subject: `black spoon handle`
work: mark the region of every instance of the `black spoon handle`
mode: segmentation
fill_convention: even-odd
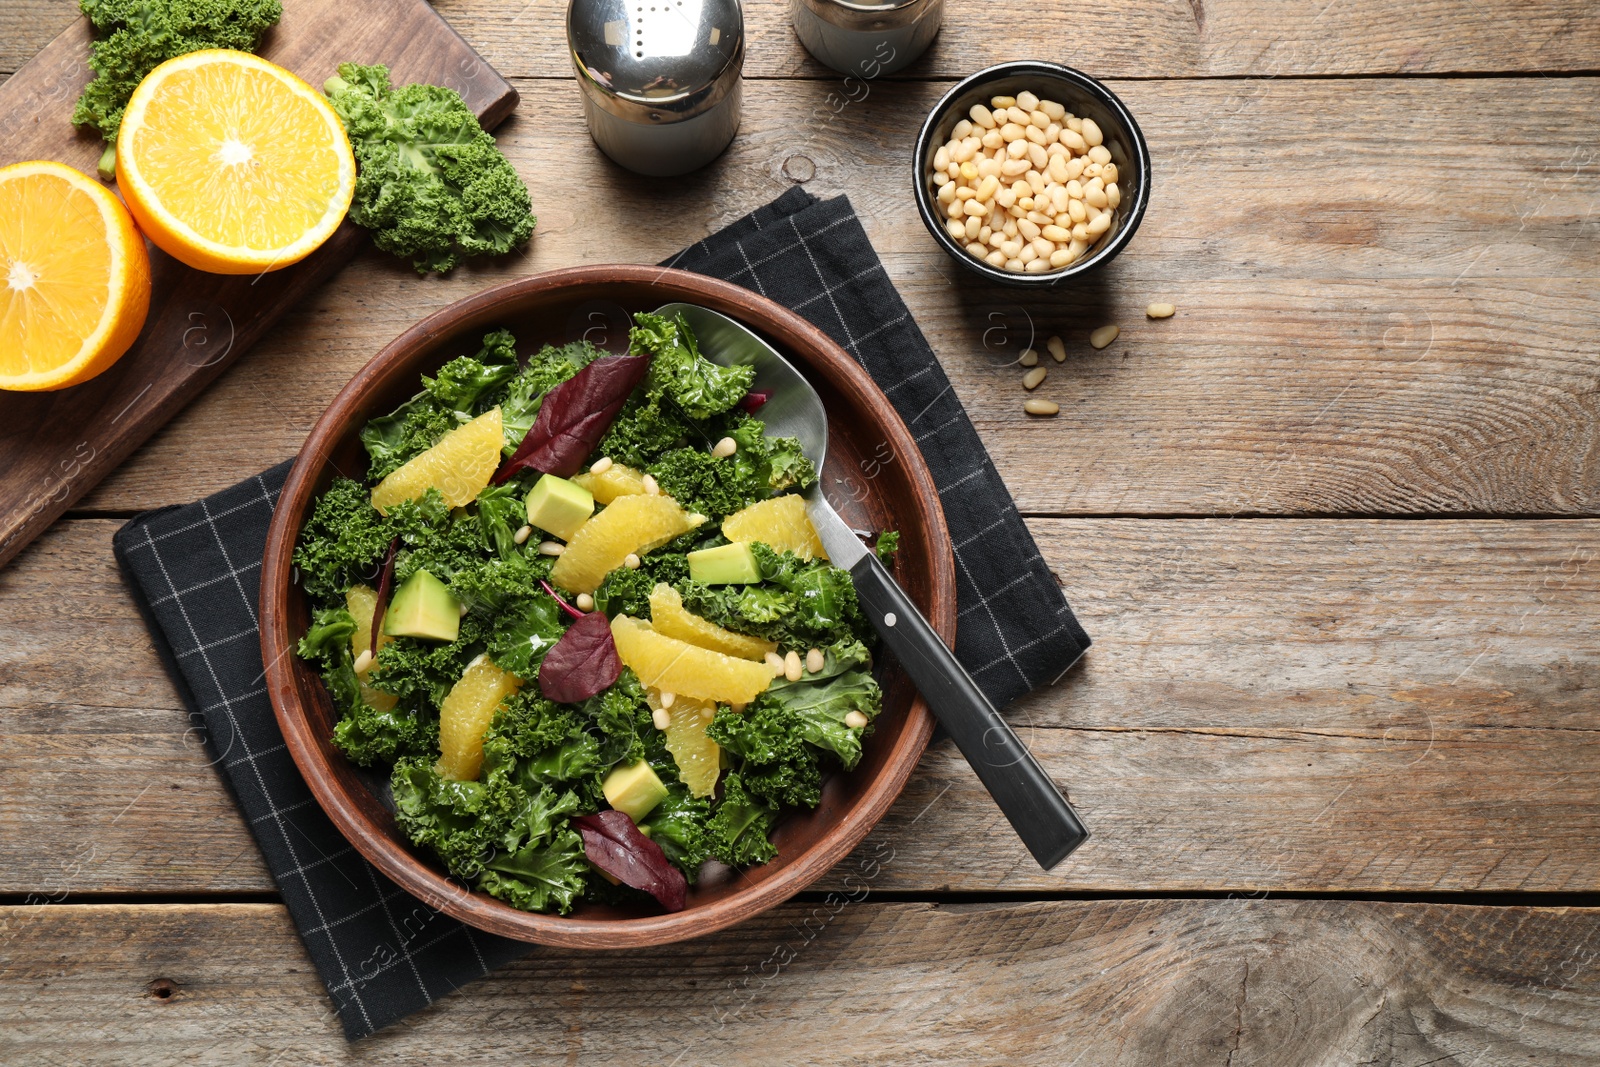
[[[1064,796],[873,553],[869,553],[849,571],[864,611],[1035,859],[1047,870],[1056,866],[1090,835]]]

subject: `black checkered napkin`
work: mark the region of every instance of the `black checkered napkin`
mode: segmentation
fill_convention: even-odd
[[[955,552],[958,586],[957,656],[993,703],[1000,707],[1033,688],[1054,681],[1091,643],[1073,614],[936,357],[888,277],[846,197],[821,202],[798,187],[663,264],[722,278],[753,290],[801,314],[847,350],[881,386],[916,439],[938,488]]]
[[[424,906],[367,863],[340,834],[315,801],[288,752],[267,696],[257,620],[258,589],[268,523],[290,465],[285,463],[198,503],[146,513],[129,522],[115,537],[113,548],[158,649],[197,726],[204,728],[211,758],[231,787],[349,1038],[360,1038],[423,1007],[453,989],[528,951],[528,945],[486,935]]]
[[[349,1038],[369,1034],[527,951],[529,946],[483,934],[423,906],[366,863],[335,829],[311,796],[285,747],[266,693],[257,626],[257,593],[266,532],[287,462],[203,501],[136,516],[115,537],[114,549],[166,666],[240,805]],[[887,277],[846,199],[819,202],[797,189],[681,254],[671,265],[729,279],[797,310],[843,345],[883,387],[916,437],[939,487],[956,552],[960,619],[956,653],[997,705],[1059,675],[1088,645],[932,352]]]

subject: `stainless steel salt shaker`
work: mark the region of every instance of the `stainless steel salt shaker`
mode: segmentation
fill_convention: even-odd
[[[934,39],[941,27],[944,0],[892,0],[848,2],[841,0],[790,0],[791,17],[798,38],[816,59],[838,72],[867,79],[898,71],[917,59]]]
[[[571,0],[567,13],[568,42],[591,136],[608,157],[629,170],[652,176],[675,176],[697,169],[718,156],[733,139],[740,122],[742,64],[744,56],[744,26],[740,0]]]

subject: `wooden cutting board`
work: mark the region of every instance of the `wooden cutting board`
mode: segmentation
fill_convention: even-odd
[[[194,271],[151,247],[153,290],[149,319],[136,345],[111,369],[89,382],[50,394],[0,393],[0,567],[6,563],[259,339],[286,310],[333,274],[366,240],[364,232],[347,221],[321,249],[297,265],[261,276],[226,277]],[[284,0],[284,17],[265,39],[259,53],[320,87],[341,62],[389,65],[395,83],[426,82],[455,88],[491,131],[517,106],[517,91],[475,53],[424,0]],[[81,18],[0,87],[0,166],[31,159],[56,159],[92,175],[103,146],[98,135],[80,132],[69,122],[73,105],[89,76],[90,24]]]

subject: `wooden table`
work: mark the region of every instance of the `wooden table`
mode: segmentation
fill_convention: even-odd
[[[379,253],[364,253],[0,576],[0,1060],[9,1063],[739,1063],[1572,1065],[1600,1062],[1600,156],[1600,12],[1590,0],[1131,0],[1113,5],[951,3],[942,38],[908,75],[874,82],[828,126],[803,121],[848,91],[800,50],[778,0],[751,1],[744,125],[730,153],[706,172],[671,183],[627,176],[600,158],[581,126],[556,0],[439,0],[438,8],[524,95],[501,143],[532,187],[541,225],[525,255],[426,281]],[[579,262],[656,261],[799,182],[820,196],[846,192],[961,395],[1096,645],[1081,667],[1010,713],[1097,835],[1054,875],[1034,867],[948,743],[930,750],[901,801],[860,853],[792,905],[707,940],[624,956],[541,951],[371,1040],[347,1047],[250,837],[199,743],[115,572],[109,538],[130,513],[207,494],[290,455],[336,390],[383,343],[424,314],[500,279]],[[1108,78],[1145,126],[1156,162],[1153,203],[1136,241],[1111,269],[1072,291],[1039,299],[971,285],[922,231],[907,191],[910,146],[921,117],[951,80],[993,61],[1056,58]],[[73,17],[72,0],[7,0],[0,8],[0,71],[13,71]],[[1055,420],[1025,420],[1014,356],[1030,331],[1067,337],[1070,356],[1040,390],[1063,405]],[[1096,353],[1087,332],[1115,320],[1122,336]],[[1156,299],[1179,305],[1175,319],[1148,322],[1141,309]]]

